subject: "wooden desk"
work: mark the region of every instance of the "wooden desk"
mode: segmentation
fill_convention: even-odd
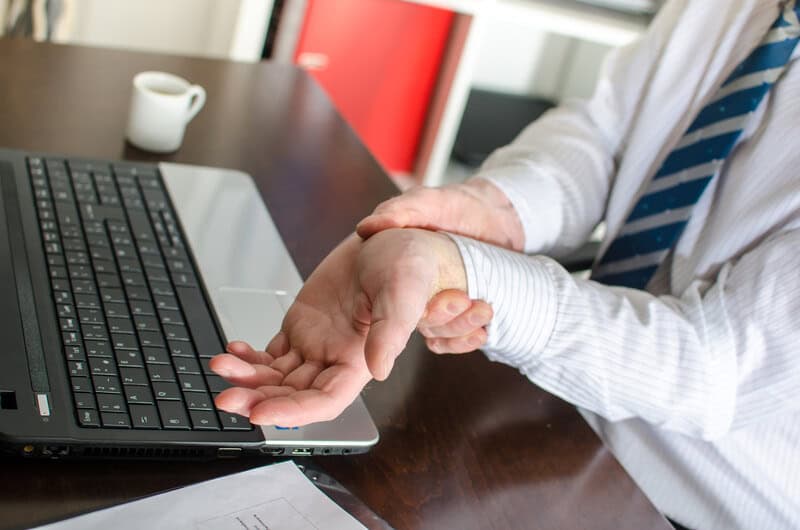
[[[568,528],[651,529],[670,528],[572,407],[540,390],[511,368],[489,362],[479,354],[454,357],[432,355],[416,340],[400,358],[389,381],[369,385],[364,395],[383,438],[369,455],[321,458],[316,462],[396,528],[488,529],[493,528],[563,529]],[[208,104],[188,129],[184,146],[168,160],[241,169],[253,175],[303,275],[307,275],[377,202],[394,194],[396,190],[310,78],[293,67],[268,64],[246,64],[0,40],[0,146],[95,157],[153,160],[151,156],[126,146],[123,139],[132,76],[139,71],[153,69],[172,71],[206,87]],[[0,528],[28,526],[267,463],[269,460],[198,462],[29,461],[3,458],[0,486]]]

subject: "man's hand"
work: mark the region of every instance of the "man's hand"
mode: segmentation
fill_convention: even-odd
[[[373,213],[358,223],[357,232],[364,240],[387,228],[419,228],[449,232],[517,251],[522,251],[524,244],[524,232],[517,213],[503,192],[490,182],[482,179],[473,179],[463,183],[437,188],[419,187],[381,203]]]
[[[419,332],[425,337],[428,348],[435,353],[465,353],[478,349],[487,342],[487,334],[485,328],[490,322],[493,316],[492,306],[481,300],[471,300],[465,292],[460,290],[445,290],[433,297],[427,306],[425,314],[418,325]]]
[[[295,426],[334,418],[348,406],[371,378],[385,379],[421,317],[430,298],[438,292],[448,289],[465,289],[465,276],[457,247],[447,236],[422,230],[387,230],[364,242],[353,235],[335,249],[310,276],[287,313],[280,332],[263,351],[257,351],[242,342],[228,344],[228,352],[212,359],[211,368],[236,386],[221,393],[216,399],[218,408],[248,416],[253,423]]]

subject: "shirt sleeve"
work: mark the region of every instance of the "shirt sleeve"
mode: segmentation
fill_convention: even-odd
[[[696,281],[680,296],[656,296],[643,291],[606,285],[573,277],[549,257],[527,256],[458,236],[453,236],[465,263],[470,298],[486,300],[496,313],[489,327],[486,352],[490,359],[517,367],[532,382],[570,402],[613,421],[639,417],[652,424],[698,438],[713,439],[768,416],[800,411],[800,366],[796,350],[800,340],[800,274],[796,249],[800,247],[800,229],[777,234],[735,261],[724,264],[713,281]]]
[[[525,236],[525,251],[559,257],[567,255],[585,242],[603,215],[618,157],[624,148],[625,141],[642,95],[678,17],[681,2],[668,2],[641,39],[631,45],[612,51],[606,59],[593,96],[587,101],[574,100],[548,112],[528,127],[510,144],[495,151],[476,174],[477,178],[487,179],[503,191],[519,215]]]

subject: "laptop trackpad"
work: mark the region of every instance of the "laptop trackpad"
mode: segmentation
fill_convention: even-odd
[[[277,333],[286,311],[292,302],[292,298],[284,293],[277,291],[235,287],[220,287],[211,292],[211,296],[227,341],[242,340],[247,342],[256,349],[264,348]]]

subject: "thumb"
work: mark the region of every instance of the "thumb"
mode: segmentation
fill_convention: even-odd
[[[379,291],[372,305],[371,323],[365,344],[365,353],[367,365],[374,378],[378,380],[385,380],[390,373],[396,359],[405,347],[425,309],[426,301],[425,290],[408,286],[401,291],[395,283],[385,287]]]
[[[365,240],[377,233],[392,228],[403,228],[408,226],[410,221],[408,211],[400,209],[378,213],[374,213],[368,216],[358,223],[356,227],[356,232],[361,238]]]

